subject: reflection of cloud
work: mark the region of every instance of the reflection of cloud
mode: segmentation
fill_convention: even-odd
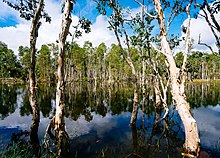
[[[220,135],[220,128],[219,126],[220,122],[220,118],[219,120],[220,113],[212,110],[214,108],[209,106],[209,107],[206,108],[202,107],[193,110],[193,113],[195,118],[197,122],[198,128],[200,133],[200,137],[201,145],[205,147],[211,148],[215,147],[216,144],[219,139]],[[220,109],[220,107],[219,106],[214,109]]]
[[[66,118],[66,122],[68,134],[72,137],[79,136],[87,134],[93,130],[95,130],[96,131],[98,136],[102,138],[104,134],[109,131],[115,127],[118,127],[118,120],[121,119],[128,119],[128,122],[129,124],[130,114],[126,113],[126,112],[116,116],[112,116],[112,115],[108,113],[104,118],[103,116],[93,113],[92,112],[93,118],[90,122],[88,122],[81,116],[77,121],[73,121],[70,119]]]
[[[219,112],[220,112],[220,105],[218,103],[217,105],[213,107],[214,106],[210,106],[208,107],[214,111]]]

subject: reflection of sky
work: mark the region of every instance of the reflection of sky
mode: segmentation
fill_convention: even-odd
[[[93,119],[88,123],[82,115],[76,122],[69,118],[66,118],[66,123],[67,131],[71,139],[86,135],[90,133],[95,131],[95,137],[104,141],[108,143],[115,141],[117,141],[125,144],[126,143],[132,140],[131,130],[129,126],[130,116],[131,114],[128,112],[123,112],[119,115],[112,116],[111,113],[107,113],[105,117],[102,116],[93,112]],[[216,107],[210,106],[206,107],[202,107],[191,110],[197,122],[200,134],[200,139],[202,147],[205,147],[211,149],[216,149],[217,145],[219,145],[220,139],[220,105],[214,106]],[[4,118],[4,120],[0,120],[0,144],[8,138],[12,132],[16,132],[20,129],[25,130],[30,130],[31,123],[32,119],[32,115],[26,116],[20,116],[20,110],[19,110],[22,105],[22,101],[23,93],[18,93],[17,98],[17,108],[14,113],[9,115],[9,116]],[[48,125],[50,120],[47,118],[43,118],[41,113],[41,120],[39,128],[39,137],[42,138]],[[149,130],[152,126],[153,121],[155,117],[145,117],[147,124],[145,124]],[[138,117],[138,127],[140,122],[142,113],[139,110]],[[53,105],[54,107],[54,101],[52,101]]]
[[[66,124],[68,125],[67,130],[70,137],[78,136],[87,134],[93,130],[98,132],[97,133],[98,137],[103,137],[103,136],[106,132],[111,130],[114,128],[120,128],[119,126],[120,121],[124,121],[127,122],[127,126],[129,126],[130,113],[126,112],[122,113],[123,114],[112,116],[111,114],[107,113],[105,117],[102,116],[94,113],[92,113],[93,117],[93,119],[89,122],[86,121],[82,115],[77,121],[73,121],[70,119],[66,119]]]
[[[203,107],[197,108],[199,109],[194,109],[192,112],[197,122],[197,124],[199,129],[201,145],[204,147],[211,149],[216,149],[217,145],[218,145],[219,148],[220,137],[220,107],[219,105],[215,107],[209,106],[205,108]]]

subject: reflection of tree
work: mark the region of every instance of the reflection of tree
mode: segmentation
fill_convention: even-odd
[[[28,91],[27,90],[23,90],[23,96],[21,105],[20,110],[20,115],[23,116],[27,115],[27,116],[31,114],[32,112],[31,106],[29,100]]]
[[[186,88],[187,90],[186,92],[187,98],[192,105],[192,108],[197,108],[201,106],[205,106],[206,107],[210,105],[212,106],[216,106],[218,103],[220,96],[220,84],[216,83],[196,83],[194,84],[188,84]]]
[[[137,127],[135,126],[131,128],[132,133],[133,147],[133,152],[126,156],[129,157],[167,157],[163,154],[167,153],[168,156],[181,157],[179,147],[181,147],[184,141],[179,137],[180,131],[180,129],[179,122],[174,122],[174,116],[170,116],[165,120],[160,120],[161,114],[161,113],[156,112],[155,115],[155,119],[153,125],[152,123],[152,128],[147,128],[144,126]],[[150,135],[148,134],[150,131]]]
[[[0,84],[0,112],[1,116],[0,114],[0,119],[3,119],[9,115],[9,114],[14,112],[16,108],[16,103],[17,95],[17,91],[16,93],[17,86],[13,85]]]
[[[49,115],[52,109],[52,103],[51,103],[54,98],[55,100],[55,96],[54,92],[55,90],[53,86],[49,86],[44,84],[42,85],[40,85],[39,88],[39,93],[38,100],[40,107],[40,109],[44,117],[49,117]]]
[[[73,120],[77,120],[82,114],[88,122],[92,119],[92,115],[91,112],[94,112],[104,117],[105,116],[107,112],[111,112],[113,116],[129,110],[133,110],[128,108],[129,102],[129,101],[132,97],[132,89],[127,88],[123,88],[117,89],[120,87],[101,87],[100,84],[97,85],[96,90],[92,91],[92,90],[94,86],[93,84],[88,83],[80,86],[82,86],[83,87],[78,87],[74,89],[70,87],[77,87],[73,85],[70,85],[72,86],[67,88],[66,97],[65,103],[67,104],[66,111],[66,115],[67,117],[71,117]],[[107,91],[107,90],[111,89],[111,92]]]

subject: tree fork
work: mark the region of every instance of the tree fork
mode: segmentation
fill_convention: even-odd
[[[184,126],[185,132],[185,142],[184,147],[188,153],[193,153],[191,154],[197,155],[197,154],[199,147],[199,142],[200,142],[199,138],[197,125],[195,120],[192,116],[189,110],[189,104],[186,100],[181,94],[180,86],[178,82],[179,71],[178,70],[174,59],[172,55],[172,50],[171,52],[170,46],[166,38],[167,33],[164,21],[164,14],[162,9],[160,0],[154,0],[155,9],[158,15],[158,21],[160,29],[160,36],[161,42],[162,52],[165,56],[167,61],[167,67],[169,70],[171,82],[171,93],[176,103],[177,109]]]

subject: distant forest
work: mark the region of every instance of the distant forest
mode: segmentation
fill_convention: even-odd
[[[65,65],[65,79],[69,81],[88,81],[92,82],[103,81],[111,82],[120,81],[129,81],[132,77],[132,73],[118,45],[112,43],[111,47],[107,47],[105,43],[101,43],[98,47],[94,47],[91,42],[87,41],[82,47],[76,43],[67,43],[67,49]],[[12,78],[21,79],[24,81],[28,81],[28,72],[30,64],[30,51],[28,47],[20,46],[17,55],[3,42],[0,42],[0,78],[5,79]],[[220,79],[220,59],[217,54],[194,51],[188,55],[187,68],[187,76],[188,80],[200,79],[213,80]],[[58,48],[57,44],[51,43],[53,44],[42,45],[40,49],[37,51],[36,74],[38,82],[50,82],[56,80],[56,76],[57,58]],[[142,58],[145,58],[147,62],[145,73],[149,82],[152,77],[152,69],[150,65],[149,57],[146,50],[144,55],[139,53],[139,52],[134,46],[131,50],[131,57],[140,77],[141,75],[141,62]],[[156,53],[151,55],[158,60],[158,69],[162,75],[166,71],[166,66],[162,54],[156,57]],[[183,55],[181,51],[175,55],[176,64],[180,69],[183,59]]]

